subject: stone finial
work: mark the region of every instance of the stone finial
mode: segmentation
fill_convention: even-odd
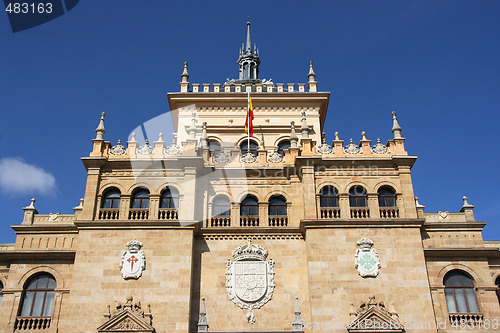
[[[159,133],[158,143],[159,142],[163,142],[163,133]]]
[[[474,206],[468,203],[468,198],[465,196],[464,195],[462,199],[463,201],[463,207],[474,207]]]
[[[466,221],[471,222],[475,222],[474,214],[473,213],[474,207],[475,206],[468,203],[468,198],[465,196],[463,196],[463,205],[460,210],[460,212],[465,213]]]
[[[291,130],[290,139],[292,149],[297,147],[298,138],[295,131],[295,122],[293,121],[290,122],[291,126]]]
[[[340,141],[339,136],[339,132],[335,132],[335,141]]]
[[[301,313],[299,305],[298,297],[296,295],[295,300],[294,319],[293,323],[292,324],[294,333],[295,332],[303,332],[304,327],[303,322],[301,318]]]
[[[366,136],[366,132],[364,131],[360,134],[362,134],[362,140],[365,141],[367,140]]]
[[[196,138],[196,112],[193,112],[192,115],[191,121],[191,125],[188,131],[191,140]]]
[[[105,112],[102,112],[99,124],[95,131],[96,131],[96,136],[95,140],[103,140],[103,137],[106,131],[105,132],[104,122]]]
[[[308,74],[309,82],[315,82],[315,79],[316,75],[313,69],[313,63],[311,60],[309,63],[309,72]]]
[[[188,82],[189,76],[187,68],[188,63],[186,62],[184,62],[184,68],[182,73],[181,76],[182,81],[180,81],[184,83]]]
[[[393,122],[392,132],[394,136],[394,139],[401,139],[401,133],[402,129],[399,124],[397,120],[396,113],[397,112],[393,111],[392,110]]]
[[[208,324],[207,320],[206,315],[205,298],[202,298],[201,301],[200,311],[199,316],[199,320],[197,325],[198,329],[197,332],[208,332],[209,325]]]
[[[421,209],[425,208],[425,206],[420,204],[419,202],[419,198],[417,197],[415,197],[415,204],[417,208],[423,208]]]
[[[309,132],[310,130],[307,124],[306,116],[306,112],[302,111],[304,112],[301,112],[302,118],[302,124],[301,131],[303,140],[304,139],[308,139],[309,137]]]
[[[207,127],[207,122],[203,122],[202,125],[202,130],[201,147],[204,149],[208,148],[208,144]]]
[[[31,209],[36,209],[34,205],[35,201],[36,201],[35,198],[31,198],[30,201],[30,205],[24,208]]]
[[[130,142],[136,142],[136,133],[132,133],[131,136]]]

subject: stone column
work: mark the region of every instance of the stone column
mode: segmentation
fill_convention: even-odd
[[[93,220],[97,211],[100,208],[96,206],[96,202],[99,189],[100,181],[100,167],[88,167],[86,187],[84,198],[85,198],[81,215],[81,220]]]
[[[400,216],[407,218],[417,218],[417,213],[415,203],[413,188],[412,184],[410,166],[398,166],[399,178],[400,178],[401,190],[403,198],[403,205],[401,208],[405,211],[400,211]]]
[[[239,223],[240,215],[240,209],[239,202],[231,202],[230,219],[231,217],[231,226],[240,226],[240,221]]]
[[[350,217],[350,211],[349,194],[345,193],[341,193],[340,195],[339,193],[339,203],[341,218],[344,219],[349,219]]]
[[[122,194],[120,200],[119,219],[122,220],[128,220],[129,216],[130,206],[131,195],[129,194]]]
[[[158,218],[159,210],[160,194],[150,194],[149,207],[149,220],[157,220]]]
[[[261,227],[265,227],[269,226],[269,221],[268,210],[268,206],[269,208],[268,202],[258,202],[259,210],[259,226]]]
[[[179,213],[179,219],[182,221],[192,221],[197,218],[201,218],[201,216],[195,216],[196,198],[196,167],[186,167],[184,171],[184,179],[182,191],[184,195],[183,206]]]
[[[371,219],[372,218],[378,218],[380,217],[378,201],[378,194],[376,193],[369,193],[367,194],[368,200],[368,207],[370,211],[369,215]]]

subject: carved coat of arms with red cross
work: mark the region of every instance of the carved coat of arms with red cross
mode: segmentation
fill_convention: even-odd
[[[142,243],[136,240],[132,240],[127,243],[128,251],[124,251],[121,260],[120,266],[119,266],[122,273],[122,277],[125,279],[138,279],[142,274],[145,269],[146,262],[144,253],[141,249],[143,245]]]

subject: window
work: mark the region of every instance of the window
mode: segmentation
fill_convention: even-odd
[[[139,189],[134,192],[132,196],[131,207],[132,208],[139,209],[143,208],[141,209],[149,208],[149,191],[145,189]]]
[[[3,289],[3,285],[1,281],[0,284],[0,305],[2,300],[3,295],[2,293]]]
[[[257,199],[253,196],[250,195],[245,197],[240,206],[240,215],[243,216],[257,216],[258,214],[258,203]]]
[[[47,273],[41,273],[31,278],[25,285],[20,316],[25,317],[50,317],[52,314],[55,295],[56,282],[53,276]]]
[[[320,196],[320,206],[323,207],[338,207],[339,205],[339,199],[338,192],[336,188],[332,186],[326,186],[321,189]]]
[[[110,189],[105,192],[103,196],[102,207],[103,208],[114,208],[118,209],[120,204],[120,191],[116,189]]]
[[[214,140],[210,140],[208,143],[208,147],[210,151],[212,156],[215,157],[219,155],[221,151],[221,146],[219,142]]]
[[[379,207],[396,207],[396,196],[395,191],[392,187],[388,186],[382,186],[378,191],[378,195]]]
[[[161,195],[160,208],[178,208],[179,206],[179,196],[177,190],[174,188],[169,188],[167,187],[162,193]]]
[[[229,216],[230,214],[230,208],[231,208],[229,199],[227,197],[223,196],[219,196],[214,199],[212,209],[212,215],[215,216]]]
[[[278,154],[280,154],[280,156],[284,157],[285,153],[284,150],[285,150],[291,147],[290,141],[286,140],[285,141],[281,141],[278,145]]]
[[[254,156],[258,156],[258,151],[257,153],[258,147],[258,146],[254,141],[250,141],[250,154],[251,152]],[[242,155],[246,154],[248,151],[248,140],[244,140],[240,145],[240,148]]]
[[[496,292],[499,303],[500,303],[500,277],[499,275],[496,279],[495,283],[497,287],[498,288]]]
[[[367,194],[366,189],[362,186],[358,185],[354,185],[349,191],[349,195],[350,207],[367,207]]]
[[[287,214],[287,207],[285,198],[281,196],[274,196],[270,198],[269,203],[269,215],[271,216],[275,216],[277,215],[282,216],[286,216]]]
[[[463,272],[456,270],[446,273],[444,280],[446,301],[449,313],[479,313],[479,310],[475,293],[473,282],[471,278]]]

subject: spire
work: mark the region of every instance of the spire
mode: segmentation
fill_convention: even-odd
[[[394,135],[394,139],[401,139],[401,133],[402,129],[398,123],[395,110],[392,112],[393,120],[393,125],[392,132]]]
[[[197,326],[198,328],[197,332],[208,332],[209,325],[208,324],[206,316],[205,300],[204,296],[201,300],[201,304],[199,316],[199,320]]]
[[[251,40],[250,27],[251,24],[248,16],[247,25],[247,36],[246,41],[245,54],[250,53],[251,55],[252,51],[252,44]]]
[[[103,140],[103,135],[105,134],[104,121],[105,112],[102,112],[99,124],[95,131],[96,131],[96,136],[95,140]]]
[[[256,44],[252,44],[250,29],[251,22],[248,17],[247,26],[247,30],[246,43],[243,43],[241,50],[240,48],[239,57],[237,61],[239,68],[239,81],[259,80],[259,69],[260,61],[258,51]]]
[[[314,82],[315,80],[316,75],[313,69],[313,63],[311,60],[309,63],[309,72],[308,74],[309,82]]]

